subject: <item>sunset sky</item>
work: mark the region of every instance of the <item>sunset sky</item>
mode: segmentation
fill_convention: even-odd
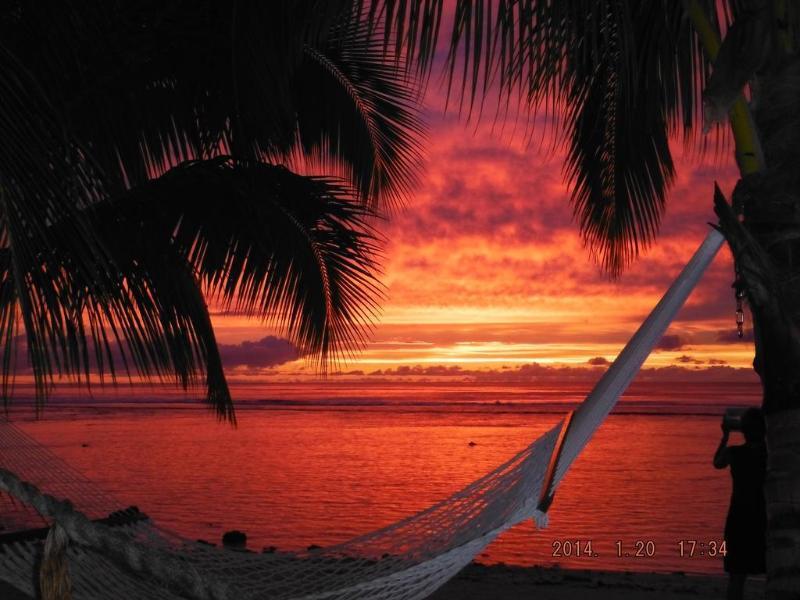
[[[728,195],[737,178],[732,153],[715,157],[712,152],[702,158],[685,155],[680,139],[673,142],[677,175],[658,242],[616,281],[608,281],[584,248],[569,205],[569,189],[562,178],[563,150],[550,148],[551,132],[533,134],[533,143],[526,143],[524,136],[493,128],[491,118],[469,123],[454,110],[444,111],[443,92],[435,77],[426,98],[427,158],[420,186],[405,208],[380,227],[387,239],[382,280],[388,293],[370,343],[361,354],[338,368],[352,377],[405,375],[463,377],[465,371],[490,371],[509,375],[528,365],[587,367],[613,359],[703,239],[714,216],[711,206],[714,179]],[[725,246],[647,364],[651,368],[673,366],[692,370],[712,368],[723,379],[732,373],[726,367],[750,368],[753,342],[736,339],[731,255]],[[277,332],[246,318],[216,314],[213,320],[231,376],[310,377],[314,371]]]

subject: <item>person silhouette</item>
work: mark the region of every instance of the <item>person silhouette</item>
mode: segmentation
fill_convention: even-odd
[[[728,446],[730,427],[727,420],[723,419],[722,428],[723,434],[713,462],[715,468],[722,469],[730,465],[732,480],[731,499],[725,526],[725,540],[727,553],[724,557],[724,569],[729,575],[727,595],[728,600],[739,600],[743,598],[745,583],[748,575],[764,573],[766,548],[766,508],[763,490],[766,468],[765,424],[762,411],[757,408],[750,408],[741,415],[741,429],[746,443],[736,446]]]

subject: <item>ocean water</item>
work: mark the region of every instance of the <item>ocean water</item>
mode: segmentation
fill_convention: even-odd
[[[245,530],[251,550],[271,546],[286,550],[336,543],[408,516],[451,494],[512,456],[556,423],[586,392],[586,384],[535,386],[407,383],[358,386],[351,384],[303,384],[260,386],[239,390],[238,428],[220,424],[203,408],[172,395],[142,394],[141,389],[98,400],[57,399],[47,408],[41,420],[32,420],[30,410],[21,405],[11,416],[19,426],[127,506],[133,504],[173,530],[189,537],[217,541],[226,529]],[[720,547],[730,491],[729,473],[712,468],[712,457],[719,440],[721,414],[726,407],[758,404],[758,386],[723,384],[646,384],[635,385],[594,437],[563,482],[550,509],[550,528],[540,531],[527,522],[502,535],[477,558],[480,562],[642,571],[722,573],[722,555],[708,556],[711,546]]]

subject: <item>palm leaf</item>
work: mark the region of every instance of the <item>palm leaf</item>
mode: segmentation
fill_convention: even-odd
[[[572,202],[585,241],[608,273],[615,277],[655,239],[665,206],[666,192],[674,174],[669,142],[668,116],[673,114],[673,123],[682,109],[681,99],[692,109],[696,109],[696,92],[681,90],[680,81],[692,72],[680,73],[680,61],[676,65],[674,57],[678,54],[676,42],[682,35],[691,40],[691,33],[679,10],[652,12],[639,5],[635,13],[608,13],[600,17],[609,40],[602,55],[588,57],[568,55],[568,60],[582,60],[582,64],[565,66],[574,76],[568,95],[573,102],[566,116],[570,138],[565,173],[573,185]],[[690,110],[683,116],[691,122],[694,112]],[[627,64],[630,60],[630,56],[637,57],[638,64]],[[631,34],[624,36],[618,33],[628,28]],[[658,17],[663,23],[654,24]]]
[[[13,362],[17,316],[23,320],[26,337],[28,357],[34,369],[37,398],[43,398],[48,388],[46,374],[58,369],[76,373],[77,365],[75,359],[80,353],[80,326],[76,321],[76,304],[68,276],[55,265],[59,249],[65,245],[70,247],[70,272],[82,281],[92,281],[96,290],[111,294],[117,284],[111,259],[94,234],[93,224],[86,217],[84,209],[96,202],[103,194],[102,182],[98,179],[96,166],[87,160],[85,151],[66,136],[57,112],[30,74],[13,55],[0,46],[0,93],[4,97],[3,109],[0,113],[0,133],[6,141],[0,149],[0,160],[3,166],[0,176],[0,245],[3,255],[0,307],[0,332],[3,342],[3,392],[9,392],[9,375]],[[56,229],[51,226],[56,222],[64,224]]]
[[[344,165],[345,174],[363,197],[374,206],[381,204],[391,206],[400,204],[410,193],[418,180],[423,128],[419,115],[417,87],[406,78],[401,67],[385,56],[380,42],[361,24],[356,23],[336,29],[323,49],[306,46],[306,55],[297,76],[295,103],[297,107],[299,144],[305,158],[309,157],[320,172],[335,173]]]
[[[242,163],[227,157],[185,163],[102,209],[117,224],[112,247],[115,257],[130,247],[127,264],[139,260],[139,249],[151,238],[162,239],[190,264],[203,288],[226,308],[259,317],[284,328],[304,354],[316,356],[321,366],[340,353],[348,354],[357,348],[376,310],[382,288],[375,278],[378,241],[368,222],[371,213],[356,203],[347,189],[331,179],[299,176],[282,167],[259,163]]]
[[[470,115],[476,100],[495,93],[502,102],[519,102],[524,108],[565,122],[561,130],[569,149],[565,173],[572,186],[573,209],[586,242],[609,273],[616,275],[652,242],[657,233],[673,168],[667,137],[682,130],[687,141],[699,135],[698,119],[701,109],[701,92],[709,75],[708,64],[684,15],[681,3],[664,0],[568,0],[553,2],[538,0],[456,0],[451,31],[444,34],[449,53],[444,65],[450,92],[468,105]],[[442,1],[412,0],[400,3],[383,0],[361,0],[355,9],[397,54],[407,57],[408,67],[425,73],[433,67],[433,54],[440,36]],[[709,0],[703,3],[718,27],[716,5]]]
[[[348,18],[349,1],[218,4],[209,2],[87,2],[45,5],[14,1],[0,11],[0,94],[0,132],[4,138],[0,176],[0,335],[4,399],[10,393],[15,357],[23,344],[34,374],[39,401],[61,375],[88,382],[94,369],[115,378],[120,369],[192,385],[205,369],[208,401],[225,417],[233,416],[203,294],[284,327],[300,348],[322,366],[360,346],[381,290],[374,278],[377,243],[368,223],[371,213],[352,201],[396,203],[412,184],[421,129],[410,89],[414,84],[396,68],[378,62],[375,46]],[[293,161],[299,154],[350,179],[305,178],[263,163],[265,159]],[[313,101],[327,94],[332,108],[315,116]],[[207,162],[225,151],[236,158]],[[24,326],[25,342],[17,336],[18,318]]]
[[[49,383],[58,375],[89,379],[92,370],[115,377],[121,361],[125,371],[162,379],[174,374],[184,388],[198,383],[200,374],[205,375],[206,399],[221,418],[233,419],[233,409],[202,289],[228,308],[254,315],[283,328],[302,352],[322,366],[357,349],[369,328],[382,290],[375,277],[377,241],[367,222],[369,215],[344,189],[331,180],[298,176],[281,167],[258,163],[246,164],[223,158],[186,163],[114,200],[97,203],[88,210],[116,267],[117,286],[109,290],[73,271],[73,246],[65,242],[23,274],[43,269],[62,273],[55,305],[67,318],[47,320],[48,329],[32,328],[34,345],[45,350],[48,361],[37,376]],[[11,319],[2,318],[0,334],[9,340]],[[0,316],[11,315],[17,304],[12,296]],[[51,332],[70,343],[54,345],[47,335]],[[70,224],[57,222],[50,227],[52,235]],[[4,278],[0,292],[16,289]],[[14,348],[8,347],[4,356],[10,357]],[[23,315],[28,308],[19,302]]]
[[[319,167],[335,166],[361,193],[364,200],[398,202],[408,190],[419,162],[419,137],[422,131],[414,94],[415,85],[397,66],[383,62],[380,47],[356,22],[347,23],[349,1],[319,3],[312,1],[235,4],[139,1],[117,4],[89,0],[60,5],[52,10],[27,2],[0,30],[5,47],[19,57],[63,117],[65,128],[83,141],[83,147],[103,169],[107,188],[115,193],[159,175],[183,160],[206,159],[225,151],[242,160],[286,161],[303,152]]]

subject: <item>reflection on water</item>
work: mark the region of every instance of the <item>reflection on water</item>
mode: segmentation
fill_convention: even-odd
[[[287,549],[334,543],[387,524],[430,505],[497,466],[553,425],[560,416],[554,412],[537,413],[492,406],[493,399],[478,410],[454,404],[440,411],[408,406],[398,401],[379,407],[261,407],[240,411],[238,429],[217,424],[204,409],[169,408],[129,410],[122,408],[83,411],[49,410],[44,421],[22,423],[23,428],[108,491],[183,535],[217,541],[226,529],[246,530],[251,549],[272,546]],[[550,528],[539,532],[528,522],[503,535],[480,556],[481,561],[629,570],[722,572],[722,557],[680,557],[680,540],[720,541],[730,489],[728,473],[714,470],[710,463],[718,441],[719,417],[700,415],[621,414],[611,416],[567,475],[550,510]],[[592,544],[593,556],[553,557],[553,549],[566,541]],[[653,541],[654,555],[635,557],[639,542]],[[718,402],[701,401],[705,409],[725,399],[707,390]]]

